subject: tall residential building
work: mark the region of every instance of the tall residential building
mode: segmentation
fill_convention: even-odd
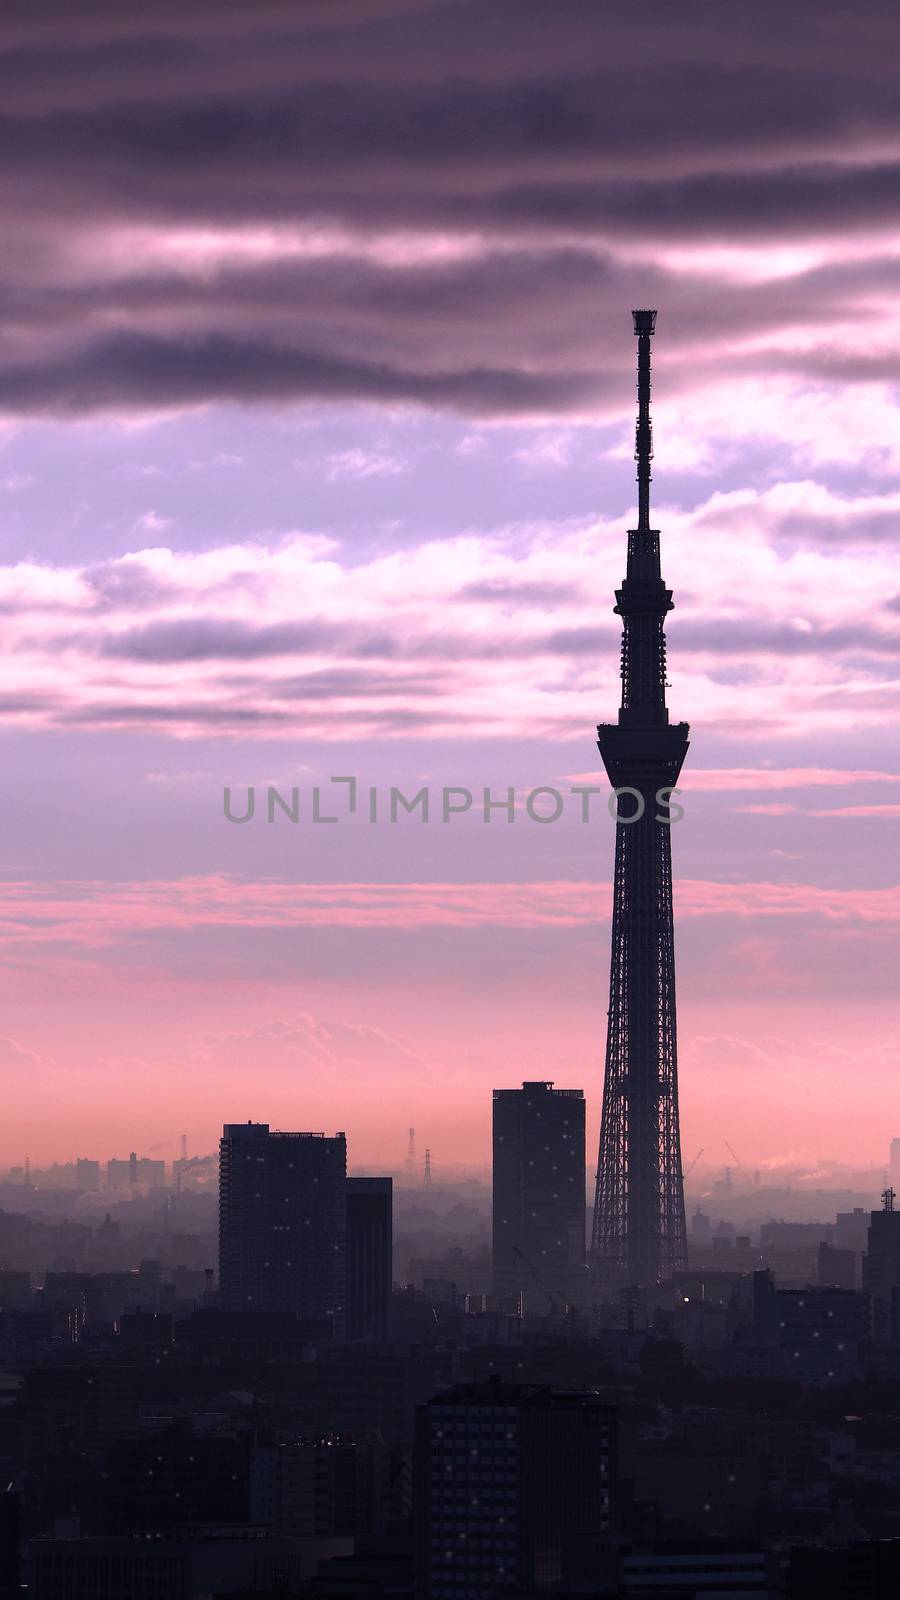
[[[484,1600],[509,1590],[527,1593],[564,1584],[597,1583],[615,1523],[615,1413],[594,1394],[515,1386],[494,1378],[482,1384],[461,1385],[435,1397],[417,1412],[415,1461],[417,1594],[421,1600]]]
[[[249,1123],[224,1126],[220,1149],[219,1242],[219,1296],[223,1309],[287,1313],[330,1324],[335,1337],[344,1337],[346,1323],[346,1139],[343,1131],[330,1138],[320,1133],[294,1133],[271,1131],[267,1123]]]
[[[100,1190],[100,1161],[90,1159],[78,1158],[76,1162],[76,1186],[79,1192],[88,1192]]]
[[[583,1302],[585,1292],[585,1101],[581,1089],[556,1089],[551,1081],[524,1082],[521,1089],[493,1091],[493,1271],[495,1295],[503,1296],[521,1295],[526,1308],[541,1313]]]
[[[870,1295],[872,1310],[872,1336],[876,1344],[900,1339],[900,1210],[895,1209],[895,1197],[893,1189],[887,1189],[883,1197],[883,1210],[870,1213],[866,1253],[863,1259],[863,1289]]]
[[[627,573],[613,608],[622,617],[621,702],[616,724],[598,726],[598,747],[617,800],[617,817],[607,1044],[592,1245],[592,1267],[597,1298],[612,1298],[622,1286],[653,1286],[686,1267],[686,1231],[678,1104],[670,796],[688,749],[688,724],[669,722],[664,620],[674,603],[661,575],[659,531],[649,525],[652,436],[650,414],[650,341],[655,329],[656,311],[633,311],[634,330],[638,340],[638,410],[635,453],[639,494],[638,527],[628,531]]]
[[[347,1253],[347,1334],[352,1341],[381,1342],[389,1338],[392,1283],[392,1180],[389,1176],[348,1178],[346,1191]]]

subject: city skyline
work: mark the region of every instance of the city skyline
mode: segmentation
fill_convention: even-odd
[[[767,1600],[895,1600],[900,1591],[900,851],[900,313],[900,123],[896,4],[591,5],[582,0],[81,0],[8,0],[0,21],[0,624],[4,670],[0,698],[0,1600],[284,1600],[508,1600],[749,1594]]]
[[[437,1165],[488,1164],[492,1087],[546,1076],[585,1087],[590,1152],[598,1139],[613,834],[612,820],[441,822],[226,823],[223,787],[327,788],[334,774],[412,795],[425,783],[507,791],[597,782],[593,727],[614,715],[618,631],[609,610],[631,506],[632,369],[622,321],[631,305],[659,305],[667,333],[656,364],[657,502],[678,609],[671,622],[674,703],[691,715],[694,743],[676,835],[681,1117],[685,1157],[732,1142],[745,1165],[769,1172],[883,1162],[882,1110],[896,1076],[896,840],[900,790],[895,744],[900,466],[896,320],[888,13],[875,8],[850,40],[835,26],[754,28],[730,15],[715,30],[651,7],[646,35],[620,17],[586,33],[564,0],[551,35],[533,7],[427,8],[363,0],[346,11],[268,6],[248,21],[201,7],[190,31],[174,6],[155,7],[151,32],[96,8],[55,14],[52,39],[24,14],[9,20],[11,158],[0,162],[11,240],[0,271],[9,318],[0,379],[0,588],[7,662],[0,718],[5,788],[2,1071],[13,1107],[0,1135],[0,1163],[46,1163],[81,1150],[168,1146],[176,1126],[210,1151],[223,1121],[252,1114],[289,1128],[356,1126],[360,1163],[398,1168],[405,1126],[427,1129]],[[669,50],[710,88],[689,120]],[[750,64],[753,92],[727,93],[737,61]]]

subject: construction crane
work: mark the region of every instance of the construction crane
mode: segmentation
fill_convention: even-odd
[[[541,1278],[535,1267],[518,1245],[513,1245],[513,1255],[521,1261],[539,1288],[544,1288],[552,1313],[563,1314],[565,1310],[565,1306],[560,1306],[559,1297],[545,1285],[541,1284]]]
[[[744,1181],[748,1188],[752,1187],[751,1182],[736,1153],[726,1139],[725,1144],[735,1163]]]
[[[704,1146],[697,1153],[684,1172],[683,1177],[684,1181],[688,1178],[704,1152]]]

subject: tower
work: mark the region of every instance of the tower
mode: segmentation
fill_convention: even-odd
[[[432,1177],[431,1154],[430,1149],[426,1149],[425,1154],[423,1178],[423,1186],[429,1189],[432,1185]]]
[[[408,1131],[408,1143],[405,1167],[406,1176],[410,1179],[414,1177],[416,1169],[416,1132],[414,1127],[410,1127]]]
[[[656,311],[633,311],[634,331],[638,340],[638,411],[635,454],[639,495],[638,526],[628,532],[627,571],[614,608],[623,623],[621,662],[622,698],[617,724],[598,726],[598,746],[610,783],[618,794],[607,1046],[592,1244],[595,1294],[615,1285],[652,1286],[686,1265],[686,1232],[678,1114],[675,992],[669,792],[676,784],[688,746],[688,724],[670,724],[666,702],[665,616],[672,607],[672,596],[661,578],[659,532],[650,527],[649,503],[652,450],[650,411],[650,340],[655,328]]]

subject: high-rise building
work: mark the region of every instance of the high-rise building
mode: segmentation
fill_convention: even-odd
[[[615,1414],[597,1395],[512,1385],[495,1378],[481,1384],[461,1385],[435,1397],[417,1412],[415,1461],[417,1593],[421,1600],[485,1600],[509,1589],[529,1593],[567,1583],[597,1583],[615,1522]]]
[[[77,1158],[76,1165],[76,1186],[79,1192],[92,1192],[100,1189],[100,1160]]]
[[[392,1180],[389,1176],[348,1178],[346,1191],[347,1251],[347,1331],[349,1339],[379,1343],[389,1338],[392,1283]]]
[[[870,1214],[866,1252],[862,1264],[863,1289],[870,1295],[872,1311],[872,1333],[875,1344],[900,1339],[900,1210],[895,1209],[895,1197],[893,1189],[887,1189],[883,1197],[883,1209]]]
[[[668,722],[664,619],[674,602],[661,576],[659,532],[650,526],[649,502],[652,449],[650,410],[650,340],[655,328],[656,311],[633,311],[634,330],[638,340],[638,414],[635,452],[639,493],[638,527],[628,532],[627,572],[614,609],[623,619],[621,666],[622,695],[617,724],[598,726],[598,745],[610,783],[618,795],[607,1046],[592,1244],[592,1266],[598,1298],[623,1285],[652,1286],[686,1267],[686,1232],[678,1105],[670,810],[667,799],[677,781],[688,747],[688,724]]]
[[[542,1313],[582,1302],[585,1295],[585,1101],[581,1089],[556,1089],[551,1081],[524,1082],[521,1089],[493,1091],[493,1277],[495,1294],[501,1297],[521,1295],[526,1308]]]
[[[342,1132],[330,1138],[320,1133],[272,1132],[267,1124],[250,1122],[224,1126],[220,1149],[219,1240],[219,1296],[223,1309],[287,1313],[330,1324],[335,1337],[344,1336],[346,1321],[346,1138]]]
[[[892,1138],[890,1148],[890,1185],[896,1192],[900,1194],[900,1138]]]

